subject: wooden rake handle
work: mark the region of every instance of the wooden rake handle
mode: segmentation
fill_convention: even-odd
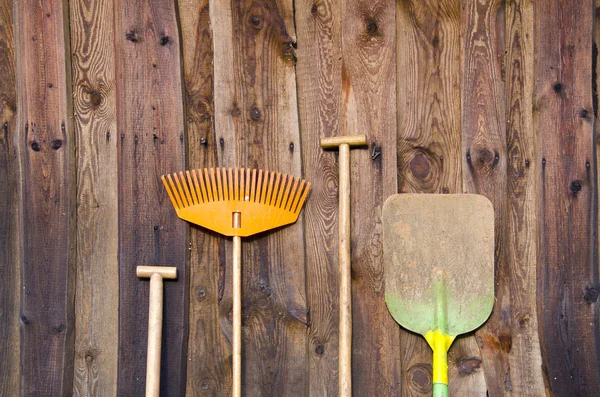
[[[352,340],[352,311],[351,276],[351,249],[350,240],[351,236],[350,219],[350,147],[367,146],[366,136],[362,135],[357,136],[340,136],[321,139],[321,146],[325,149],[339,148],[339,252],[338,256],[339,266],[339,304],[340,308],[339,323],[339,381],[338,388],[340,397],[350,397],[352,393],[352,369],[351,362]]]
[[[242,376],[241,365],[241,346],[242,342],[241,333],[242,328],[241,317],[241,295],[242,291],[241,286],[242,273],[241,256],[241,236],[233,236],[233,272],[232,276],[233,292],[233,325],[232,356],[232,369],[233,373],[232,386],[232,397],[241,397],[241,382]],[[241,215],[238,211],[232,214],[232,222],[234,230],[241,228]]]
[[[147,362],[146,387],[146,397],[159,397],[160,389],[160,376],[161,354],[163,305],[163,278],[170,279],[176,279],[178,270],[174,267],[144,266],[138,266],[136,270],[137,276],[141,278],[150,278],[149,318],[148,323],[148,339]]]

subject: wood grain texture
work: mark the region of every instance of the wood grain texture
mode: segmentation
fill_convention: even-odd
[[[384,201],[388,196],[397,192],[396,89],[396,38],[395,3],[386,1],[361,1],[342,4],[342,51],[343,55],[342,74],[341,135],[354,135],[366,133],[369,144],[369,151],[353,151],[351,158],[351,199],[353,316],[353,392],[355,396],[378,395],[399,394],[401,377],[400,363],[399,328],[388,312],[384,298],[383,256],[381,210]]]
[[[492,202],[495,212],[495,254],[496,302],[490,319],[476,333],[480,346],[488,392],[490,396],[499,396],[508,391],[507,375],[509,370],[508,354],[511,350],[513,335],[510,322],[511,309],[510,302],[509,277],[510,270],[505,251],[507,223],[506,218],[506,171],[507,165],[505,101],[503,75],[505,15],[503,1],[480,2],[462,1],[462,111],[463,173],[463,192],[483,194]],[[481,390],[479,395],[486,395]]]
[[[118,394],[126,396],[143,395],[145,382],[149,281],[136,278],[135,267],[141,265],[177,266],[178,277],[176,281],[164,283],[164,304],[161,385],[161,396],[182,396],[185,390],[187,339],[188,287],[187,256],[188,244],[186,223],[178,219],[160,181],[160,175],[185,169],[185,148],[183,99],[179,35],[174,4],[170,1],[155,0],[142,3],[125,0],[115,1],[115,35],[117,90],[117,114],[119,179],[119,333]]]
[[[220,327],[219,307],[223,294],[225,247],[222,237],[197,227],[192,227],[190,237],[190,297],[188,359],[187,372],[187,395],[196,396],[224,396],[230,394],[231,382],[231,348]],[[214,123],[213,33],[210,18],[210,6],[207,0],[200,2],[189,0],[178,2],[182,40],[185,92],[188,159],[188,168],[193,169],[217,166],[217,142]]]
[[[338,395],[338,319],[339,315],[337,250],[338,168],[335,155],[322,149],[319,139],[323,137],[343,135],[340,120],[342,95],[341,72],[342,68],[341,29],[341,1],[331,0],[316,2],[309,0],[297,0],[295,4],[298,44],[297,53],[298,61],[296,66],[298,86],[298,100],[302,140],[302,159],[305,178],[312,182],[312,192],[305,209],[305,239],[306,287],[310,319],[307,348],[308,372],[308,396]]]
[[[536,310],[536,269],[538,261],[539,206],[540,184],[539,142],[533,126],[533,100],[535,89],[534,58],[534,3],[519,0],[506,3],[506,38],[505,85],[507,157],[507,206],[505,243],[507,264],[509,264],[508,281],[510,297],[510,316],[509,323],[512,330],[512,342],[508,357],[510,370],[505,379],[505,390],[515,396],[545,396]]]
[[[20,249],[21,271],[21,396],[68,396],[72,394],[74,325],[73,306],[76,237],[75,222],[76,195],[75,160],[75,139],[71,123],[70,54],[66,16],[68,12],[66,2],[59,1],[47,3],[41,6],[35,1],[15,2],[16,37],[17,127],[15,139],[18,152],[22,189],[19,206],[21,245]]]
[[[16,104],[15,56],[12,1],[2,0],[0,4],[0,77],[0,141],[0,273],[2,277],[0,284],[0,340],[0,396],[19,396],[19,363],[20,347],[19,324],[20,272],[19,249],[19,214],[18,210],[19,200],[19,173],[15,143]]]
[[[578,2],[558,1],[536,3],[536,81],[535,126],[540,139],[541,189],[541,260],[537,271],[538,309],[544,370],[549,391],[555,396],[578,395],[596,395],[600,390],[600,344],[598,309],[599,288],[596,238],[597,214],[597,184],[594,163],[594,111],[592,93],[592,58],[595,11],[593,2]]]
[[[116,396],[117,385],[119,281],[118,264],[118,189],[116,107],[114,47],[114,18],[112,1],[102,0],[79,0],[70,2],[70,8],[73,84],[74,127],[78,145],[77,168],[77,270],[75,304],[76,329],[75,344],[75,369],[73,391],[74,396]]]
[[[397,34],[398,138],[398,174],[400,191],[408,193],[462,193],[461,93],[460,88],[461,65],[460,60],[461,9],[459,0],[433,0],[429,1],[404,1],[396,3]],[[454,342],[449,352],[449,387],[451,395],[485,395],[486,385],[480,366],[479,348],[473,335],[463,335]],[[430,396],[432,389],[432,351],[423,337],[403,330],[401,334],[403,395],[414,396]]]
[[[301,176],[300,139],[298,120],[294,66],[295,58],[293,44],[294,26],[285,23],[292,20],[292,1],[238,1],[211,3],[211,19],[214,39],[215,91],[224,96],[215,102],[215,122],[219,162],[224,166],[234,166],[273,169],[296,176]],[[243,394],[251,396],[294,395],[305,395],[307,381],[305,352],[307,317],[304,267],[303,222],[301,218],[296,224],[268,234],[256,236],[242,240],[243,269],[242,294],[242,347],[243,351],[242,382]],[[227,240],[227,274],[223,299],[220,306],[221,323],[228,338],[231,337],[231,243]]]

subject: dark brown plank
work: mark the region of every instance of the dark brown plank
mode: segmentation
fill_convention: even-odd
[[[14,137],[16,124],[16,104],[15,57],[12,1],[0,0],[0,77],[0,144],[0,273],[2,277],[0,284],[0,340],[0,396],[19,396],[19,353],[20,349],[19,320],[20,274],[18,212],[19,199],[18,194],[19,184],[17,156]]]
[[[301,176],[300,139],[298,121],[294,65],[292,1],[233,1],[220,3],[218,8],[211,10],[214,44],[215,96],[215,123],[219,161],[222,165],[273,169],[297,176]],[[243,394],[250,396],[305,395],[307,385],[305,352],[307,319],[305,289],[303,227],[301,218],[295,225],[242,240],[243,266],[242,296]],[[221,323],[229,340],[231,330],[230,313],[232,305],[230,272],[231,260],[231,244],[228,240],[225,248],[227,255],[226,281],[224,295],[220,305]]]
[[[72,112],[69,67],[70,60],[67,35],[66,2],[58,1],[41,4],[32,0],[15,2],[16,71],[18,120],[15,140],[18,152],[22,190],[19,205],[21,245],[21,396],[68,396],[72,394],[74,325],[73,304],[76,237],[75,224],[76,193],[75,158],[75,141],[71,120]]]
[[[381,209],[384,201],[389,195],[397,193],[396,84],[396,30],[394,2],[363,0],[343,3],[341,13],[342,23],[342,51],[343,55],[342,76],[341,132],[344,136],[366,133],[369,144],[368,151],[354,150],[351,157],[352,260],[353,324],[353,393],[357,396],[393,395],[400,392],[401,372],[400,363],[399,328],[388,312],[384,297],[384,287]]]
[[[482,194],[489,198],[495,209],[495,253],[496,301],[491,318],[476,333],[481,348],[482,362],[489,395],[496,396],[504,395],[509,386],[506,381],[509,368],[508,355],[511,349],[513,334],[510,322],[509,264],[506,257],[506,171],[507,165],[505,104],[503,74],[505,16],[503,1],[480,2],[462,1],[462,80],[463,186],[465,192]]]
[[[462,193],[461,119],[461,104],[460,77],[461,73],[460,52],[461,15],[460,0],[430,0],[426,1],[402,1],[396,3],[398,65],[397,69],[398,115],[398,171],[400,192],[447,193]],[[459,337],[453,344],[449,353],[449,382],[451,395],[485,395],[486,385],[483,371],[477,370],[481,361],[478,345],[473,335]],[[401,335],[403,395],[414,396],[430,396],[432,391],[432,351],[423,337],[403,330]]]
[[[551,393],[556,396],[579,395],[596,395],[600,390],[600,327],[597,307],[599,294],[597,251],[597,203],[596,174],[594,165],[594,111],[592,95],[592,46],[595,8],[592,1],[582,2],[559,1],[537,3],[536,18],[536,106],[535,111],[536,131],[540,138],[541,194],[541,260],[537,271],[538,283],[538,318],[542,329],[541,338],[544,371]]]
[[[510,298],[510,325],[513,331],[511,347],[508,357],[510,370],[505,379],[506,389],[514,395],[523,396],[545,396],[536,308],[536,268],[539,252],[538,248],[540,177],[539,142],[533,126],[533,117],[532,112],[535,87],[534,54],[534,2],[518,0],[506,3],[506,41],[505,86],[507,149],[507,180],[506,255],[509,266],[508,279]]]
[[[136,278],[135,269],[138,265],[165,265],[178,267],[178,279],[164,282],[164,304],[161,385],[161,396],[182,396],[185,389],[187,338],[188,282],[186,255],[188,248],[187,225],[176,216],[160,180],[160,175],[185,169],[185,147],[183,101],[179,35],[174,4],[170,1],[153,0],[148,2],[117,0],[115,4],[115,31],[117,94],[117,128],[119,172],[119,329],[118,394],[125,396],[144,395],[147,338],[148,294],[149,281]]]
[[[306,287],[310,318],[307,349],[308,363],[308,396],[337,395],[338,385],[338,320],[339,314],[337,248],[338,167],[335,154],[323,151],[320,144],[320,137],[342,135],[340,117],[342,93],[341,80],[342,54],[341,47],[341,1],[327,0],[316,3],[311,0],[299,0],[295,2],[298,43],[297,53],[298,61],[296,66],[298,86],[299,110],[302,141],[302,157],[305,177],[312,182],[312,192],[305,209],[306,253]]]
[[[116,396],[117,380],[119,283],[118,262],[114,260],[118,254],[118,192],[116,107],[114,47],[114,10],[112,1],[102,0],[87,1],[77,0],[70,2],[70,8],[73,85],[74,127],[78,144],[77,167],[78,182],[77,195],[77,269],[75,303],[76,330],[75,343],[75,370],[73,394],[77,396]]]
[[[225,255],[223,237],[192,226],[190,240],[190,295],[187,379],[187,394],[193,396],[224,396],[230,392],[231,378],[230,356],[231,352],[228,341],[221,331],[219,316],[219,304],[222,298]],[[213,87],[213,38],[208,1],[187,0],[178,2],[182,40],[185,91],[186,119],[188,142],[188,167],[192,169],[217,166],[217,142],[215,137]]]

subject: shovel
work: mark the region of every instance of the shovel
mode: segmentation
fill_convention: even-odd
[[[388,198],[383,207],[384,260],[385,272],[385,298],[388,309],[395,320],[404,328],[424,336],[433,351],[433,397],[448,397],[448,374],[447,351],[457,335],[470,332],[482,325],[490,315],[494,302],[494,214],[492,204],[484,196],[472,195],[397,194]]]

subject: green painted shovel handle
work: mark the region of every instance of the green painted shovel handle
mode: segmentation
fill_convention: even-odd
[[[434,383],[433,386],[433,397],[448,397],[448,385],[441,383]]]

